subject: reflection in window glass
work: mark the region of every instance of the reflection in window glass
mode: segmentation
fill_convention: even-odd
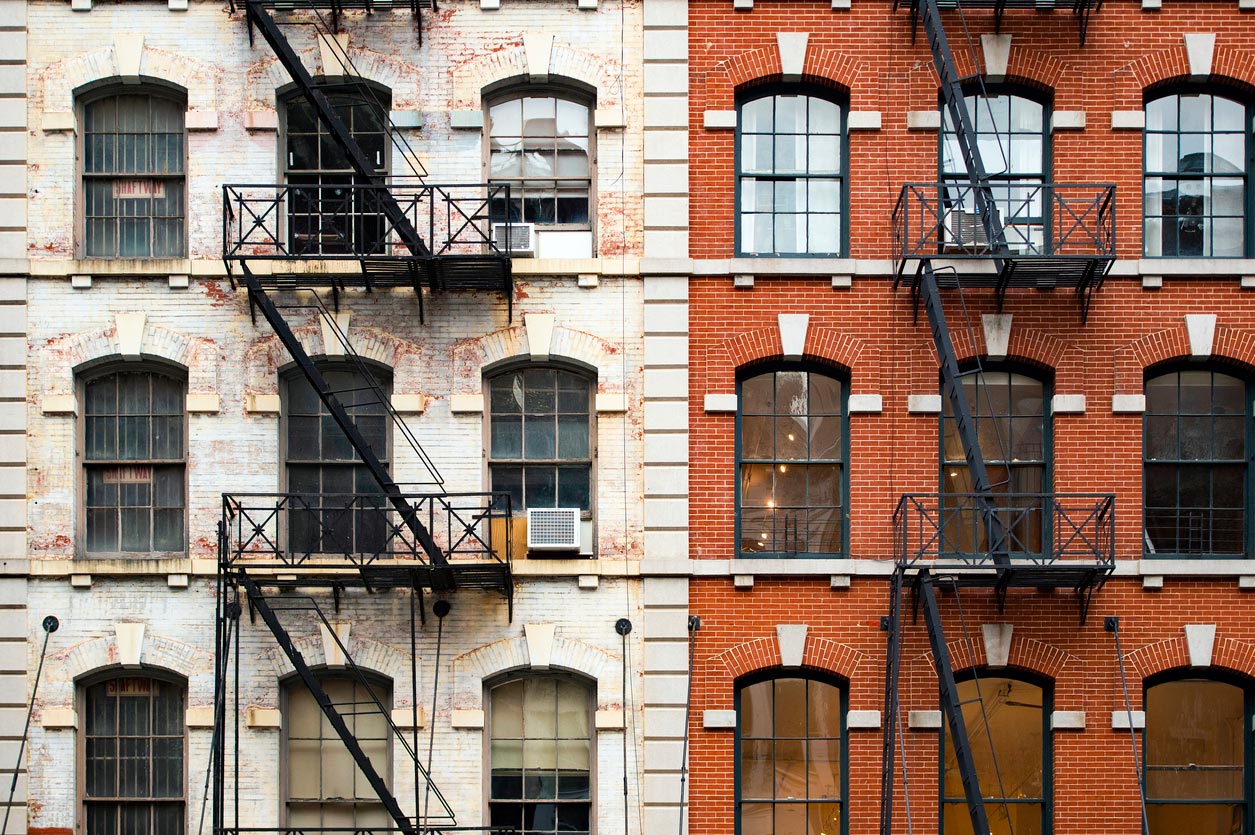
[[[552,96],[528,96],[493,104],[489,109],[490,150],[488,179],[492,183],[503,183],[511,186],[509,202],[495,199],[491,214],[494,219],[543,224],[587,225],[590,221],[591,155],[590,107],[586,104]]]
[[[313,696],[306,688],[296,685],[287,690],[286,722],[287,826],[304,828],[385,829],[394,824],[341,739],[331,727]],[[375,701],[387,708],[391,707],[391,691],[385,683],[372,682],[369,687],[360,680],[347,677],[325,677],[319,682],[332,703],[339,706],[340,714],[375,770],[385,782],[390,782],[389,731],[385,715]]]
[[[591,509],[592,438],[591,434],[590,381],[581,375],[554,368],[530,368],[506,373],[492,378],[489,385],[490,410],[489,467],[493,491],[511,493],[511,510],[522,515],[529,508],[559,507]]]
[[[1215,94],[1181,94],[1161,97],[1146,103],[1144,178],[1144,251],[1147,256],[1243,257],[1247,249],[1245,223],[1248,181],[1248,129],[1246,108],[1237,102]]]
[[[1147,380],[1144,425],[1144,541],[1146,553],[1181,555],[1210,554],[1237,555],[1245,552],[1248,462],[1246,449],[1250,410],[1246,383],[1238,378],[1205,369],[1160,374]]]
[[[844,108],[831,101],[812,95],[769,95],[741,103],[739,111],[738,173],[740,250],[746,254],[833,255],[841,252],[843,203]]]
[[[843,387],[841,381],[817,372],[785,370],[761,374],[741,381],[739,403],[740,551],[751,553],[840,553],[843,541],[845,420]]]
[[[1213,835],[1245,832],[1248,805],[1245,768],[1246,742],[1249,732],[1249,713],[1243,688],[1215,680],[1189,679],[1156,684],[1146,690],[1146,727],[1144,732],[1145,782],[1148,822],[1152,835]]]
[[[958,682],[958,693],[992,835],[1041,835],[1049,813],[1045,800],[1048,793],[1049,774],[1044,745],[1045,712],[1043,687],[1017,679],[984,677]],[[943,743],[942,812],[942,831],[947,835],[971,835],[972,825],[948,724],[946,722]]]
[[[741,835],[772,835],[776,833],[796,833],[808,835],[836,835],[842,832],[842,773],[844,758],[842,747],[842,689],[824,681],[801,678],[775,678],[747,685],[739,689],[737,751],[738,762],[737,807]]]
[[[590,688],[580,683],[559,677],[533,676],[500,684],[490,691],[490,826],[521,833],[584,833],[590,832],[592,758]]]
[[[181,835],[184,831],[184,704],[182,688],[168,682],[142,677],[112,679],[87,687],[85,698],[83,789],[87,835]]]

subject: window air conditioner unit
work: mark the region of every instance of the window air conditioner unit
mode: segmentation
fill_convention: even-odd
[[[492,229],[494,242],[499,249],[515,257],[534,257],[536,249],[536,243],[535,224],[527,223],[494,223]]]
[[[947,246],[960,249],[984,248],[988,246],[988,237],[980,216],[978,212],[959,209],[952,209],[946,213],[945,232],[945,242]]]
[[[581,544],[580,508],[529,508],[527,512],[527,547],[529,551],[579,551]]]

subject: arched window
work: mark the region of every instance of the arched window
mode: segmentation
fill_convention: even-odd
[[[181,835],[185,830],[185,690],[182,685],[159,678],[138,675],[111,678],[88,685],[84,690],[83,781],[85,835]]]
[[[737,725],[736,746],[736,821],[738,835],[772,835],[776,833],[821,833],[835,835],[847,831],[846,788],[847,755],[844,737],[847,692],[843,686],[830,679],[799,673],[752,679],[739,685],[736,696]]]
[[[1013,371],[988,370],[966,374],[961,381],[972,414],[992,491],[1004,495],[995,500],[1009,523],[1007,549],[1013,553],[1041,554],[1046,546],[1048,515],[1043,513],[1040,495],[1049,492],[1050,444],[1049,386],[1039,379]],[[941,489],[945,506],[959,511],[946,516],[944,551],[978,555],[988,549],[986,530],[976,505],[968,497],[975,491],[949,400],[943,396]]]
[[[382,252],[386,243],[385,222],[377,200],[368,188],[351,188],[359,179],[348,158],[317,115],[316,110],[298,90],[283,98],[284,154],[282,164],[285,183],[292,187],[287,203],[288,245],[294,255],[367,254]],[[384,175],[389,169],[388,110],[391,98],[388,90],[359,81],[351,88],[329,86],[323,92],[375,170]]]
[[[841,380],[824,372],[795,366],[755,373],[740,380],[738,401],[739,551],[746,555],[837,554],[844,550],[847,439],[846,390]]]
[[[592,122],[594,107],[592,99],[573,90],[529,86],[510,89],[490,97],[488,104],[488,178],[490,182],[510,185],[510,197],[508,207],[503,200],[493,202],[492,213],[494,219],[585,229],[590,228],[592,216],[592,162],[594,158]]]
[[[737,143],[737,251],[746,255],[841,255],[845,250],[847,204],[846,187],[845,107],[827,89],[796,86],[756,88],[738,100]]]
[[[594,501],[592,467],[595,439],[592,404],[593,381],[581,373],[557,367],[533,366],[499,373],[489,379],[489,474],[493,491],[510,493],[512,511],[522,514],[529,508],[577,508],[590,515]]]
[[[330,726],[314,697],[298,680],[284,687],[284,796],[287,827],[305,829],[383,830],[395,825],[341,739]],[[333,704],[340,705],[339,712],[373,767],[386,783],[391,783],[390,731],[385,714],[376,707],[375,699],[387,709],[391,708],[391,687],[386,681],[373,679],[361,680],[353,676],[327,674],[320,677],[320,684]]]
[[[1252,832],[1252,789],[1250,783],[1252,699],[1251,684],[1237,678],[1199,675],[1197,670],[1182,675],[1174,673],[1148,682],[1145,694],[1146,726],[1143,734],[1145,791],[1150,835],[1172,835],[1186,831],[1194,835],[1227,835]]]
[[[1049,207],[1040,187],[1049,178],[1050,156],[1048,124],[1050,108],[1042,101],[1009,91],[994,90],[988,95],[967,94],[963,101],[976,133],[976,144],[991,184],[991,191],[999,211],[1008,245],[1015,252],[1042,253],[1049,244],[1045,231]],[[942,107],[943,124],[940,136],[940,174],[947,187],[947,205],[951,212],[945,220],[949,242],[959,246],[983,245],[985,236],[949,109]]]
[[[178,258],[186,256],[185,152],[185,99],[173,91],[154,86],[142,86],[138,89],[93,95],[83,100],[83,139],[82,162],[84,227],[82,253],[87,258]]]
[[[489,687],[489,825],[508,831],[532,833],[573,833],[589,835],[593,818],[593,777],[594,747],[592,731],[594,703],[592,686],[568,676],[528,674],[513,677]]]
[[[185,519],[186,443],[185,380],[170,370],[143,364],[128,364],[124,369],[114,365],[88,375],[82,382],[84,495],[84,551],[93,556],[121,553],[185,552],[186,548]]]
[[[282,377],[284,455],[286,490],[295,496],[288,518],[289,551],[296,553],[377,554],[387,547],[388,522],[381,488],[344,435],[306,377],[293,370]],[[329,365],[320,370],[378,459],[387,465],[390,453],[389,433],[390,421],[382,400],[389,396],[391,380],[385,369],[370,369],[370,378],[353,366]]]
[[[1218,93],[1194,89],[1176,91],[1148,100],[1145,107],[1144,208],[1144,251],[1147,256],[1186,257],[1245,257],[1252,250],[1246,228],[1249,197],[1251,116],[1249,106]]]
[[[1156,374],[1146,379],[1146,410],[1144,420],[1144,544],[1147,555],[1243,555],[1248,549],[1248,508],[1251,494],[1248,437],[1252,427],[1252,386],[1237,377],[1215,370],[1189,369]]]
[[[1036,835],[1049,831],[1050,819],[1051,750],[1048,722],[1051,711],[1051,690],[1048,682],[1005,674],[968,678],[958,683],[959,697],[991,832]],[[971,835],[971,820],[948,722],[943,722],[941,800],[941,832],[945,835]]]

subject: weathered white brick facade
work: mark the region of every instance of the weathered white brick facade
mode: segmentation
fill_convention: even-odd
[[[38,658],[41,617],[56,613],[63,626],[52,638],[31,734],[28,815],[9,831],[84,832],[79,775],[82,682],[139,653],[139,666],[174,673],[188,682],[186,832],[199,832],[211,737],[218,522],[224,493],[282,489],[278,374],[291,360],[260,316],[254,324],[245,295],[230,285],[221,260],[222,184],[281,181],[276,95],[292,82],[262,40],[250,48],[245,20],[221,2],[75,3],[25,5],[27,164],[25,249],[11,254],[17,271],[31,275],[14,300],[30,311],[14,338],[27,349],[4,361],[3,368],[30,366],[24,415],[16,397],[13,425],[26,425],[25,536],[16,558],[29,558],[31,576],[0,587],[0,618],[20,611],[28,644],[23,658],[0,642],[0,674],[20,674]],[[596,379],[595,554],[592,560],[529,560],[516,553],[513,621],[499,596],[470,590],[451,595],[435,696],[436,620],[430,613],[417,638],[421,751],[434,727],[433,777],[463,826],[485,825],[485,738],[476,721],[487,679],[536,666],[525,625],[554,624],[549,667],[582,676],[595,687],[597,716],[594,812],[600,832],[621,830],[626,801],[635,830],[640,800],[642,700],[639,565],[643,544],[643,305],[638,263],[643,248],[641,14],[640,0],[441,0],[439,12],[425,11],[422,48],[408,10],[347,14],[340,28],[357,71],[391,91],[392,116],[434,183],[475,183],[485,179],[484,132],[473,127],[487,88],[568,80],[596,92],[594,252],[572,260],[516,260],[513,318],[503,298],[481,293],[428,295],[422,325],[412,290],[351,291],[340,296],[341,324],[358,353],[391,369],[393,399],[453,492],[487,489],[482,405],[476,408],[486,367],[547,357],[586,369]],[[188,381],[188,553],[171,558],[123,561],[86,559],[82,552],[79,373],[88,368],[136,357],[181,367]],[[188,259],[128,261],[81,258],[79,93],[138,78],[177,86],[187,98]],[[240,635],[240,737],[240,826],[278,826],[282,816],[281,732],[272,722],[247,720],[283,708],[282,684],[292,673],[269,631],[244,615]],[[317,593],[326,610],[350,625],[348,648],[358,663],[391,680],[398,720],[410,715],[409,596],[404,592],[352,593],[335,610],[330,593]],[[314,357],[337,352],[313,315],[294,314],[289,323]],[[394,742],[391,781],[403,809],[414,812],[413,777],[400,745]],[[309,27],[286,27],[293,46],[316,76],[328,67]],[[295,617],[292,634],[311,664],[327,662],[315,621]],[[9,759],[7,717],[23,714],[21,698],[0,698],[0,778]],[[398,442],[391,466],[399,482],[422,480],[422,465]],[[620,616],[637,624],[625,643],[613,627]],[[393,148],[392,171],[405,173],[400,148]],[[623,796],[625,743],[629,793]]]

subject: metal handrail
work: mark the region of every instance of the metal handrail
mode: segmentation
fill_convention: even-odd
[[[395,561],[430,565],[430,557],[416,540],[389,496],[378,493],[224,493],[222,536],[219,559],[222,568],[280,566],[318,569],[355,568]],[[411,493],[402,495],[451,561],[511,566],[511,502],[509,493]]]
[[[401,207],[405,219],[426,238],[433,255],[509,255],[503,244],[509,240],[511,222],[508,217],[494,218],[493,206],[509,206],[510,186],[502,183],[445,185],[425,183],[416,178],[394,177],[381,184],[223,184],[222,238],[224,259],[263,259],[280,260],[307,259],[356,260],[370,256],[407,257],[411,254],[382,205],[388,195]],[[504,236],[494,236],[494,225],[505,225]]]
[[[1004,525],[1005,552],[1013,562],[1047,565],[1059,563],[1094,563],[1101,567],[1114,565],[1115,496],[1111,494],[998,493],[992,496],[993,504]],[[894,512],[895,554],[898,566],[906,568],[941,562],[978,566],[994,565],[994,555],[987,550],[982,494],[936,493],[903,495]]]

